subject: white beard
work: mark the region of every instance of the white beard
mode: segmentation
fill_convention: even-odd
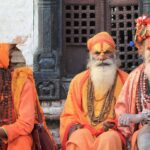
[[[101,91],[102,96],[103,95],[111,88],[114,83],[115,78],[117,69],[117,66],[114,60],[112,59],[108,59],[103,62],[106,63],[110,64],[111,65],[102,66],[98,66],[98,64],[102,63],[99,61],[97,61],[90,59],[88,65],[88,66],[90,70],[91,75],[91,79],[93,83],[95,91],[96,90]]]
[[[144,72],[147,76],[149,81],[150,81],[150,51],[149,50],[145,50],[144,53],[144,63],[145,65]]]

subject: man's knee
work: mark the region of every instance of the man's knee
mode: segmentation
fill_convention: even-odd
[[[89,130],[88,129],[82,128],[83,129],[79,129],[73,132],[70,137],[69,139],[73,138],[72,137],[77,139],[81,139],[87,136],[91,136],[91,134]]]
[[[8,150],[20,150],[18,149],[23,150],[31,150],[33,145],[33,141],[31,136],[21,136],[17,138],[16,139],[9,143],[8,144]]]
[[[115,131],[111,130],[106,132],[105,132],[98,137],[101,141],[108,142],[113,142],[120,141],[121,143],[121,140],[119,134]]]
[[[67,143],[75,143],[73,144],[79,145],[85,142],[86,141],[94,141],[93,137],[88,129],[82,128],[83,129],[79,129],[73,132],[69,138],[69,139]]]
[[[67,150],[72,149],[77,149],[75,150],[80,149],[86,149],[88,150],[94,141],[94,139],[89,130],[87,129],[81,128],[83,129],[79,129],[73,132],[70,137],[66,144],[66,148]]]

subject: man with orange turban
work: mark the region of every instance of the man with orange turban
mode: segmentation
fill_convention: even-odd
[[[124,136],[128,138],[132,136],[131,149],[134,150],[146,150],[150,149],[150,145],[149,141],[150,137],[150,128],[149,124],[150,118],[150,18],[145,17],[147,16],[141,16],[143,17],[139,17],[136,21],[135,45],[138,49],[139,54],[143,57],[143,64],[142,64],[130,73],[123,87],[119,97],[117,101],[115,109],[117,118],[118,118],[120,126],[119,130],[121,131]],[[138,128],[136,127],[141,128],[134,133],[134,131]],[[137,124],[135,127],[135,123],[138,123],[138,127]]]
[[[85,72],[80,73],[73,78],[70,84],[69,90],[66,102],[62,113],[60,119],[60,135],[62,146],[62,150],[109,150],[122,150],[122,146],[123,136],[116,131],[116,126],[114,108],[116,101],[122,87],[128,74],[118,69],[116,55],[115,43],[111,36],[106,32],[100,32],[88,40],[87,45],[89,52],[89,57],[88,68]]]
[[[32,136],[31,132],[32,132],[35,123],[38,123],[37,116],[37,110],[39,110],[43,118],[44,118],[43,113],[40,107],[37,97],[34,80],[33,78],[33,74],[32,70],[28,67],[24,66],[25,67],[17,67],[20,66],[16,64],[16,61],[12,66],[11,60],[13,60],[14,61],[12,49],[14,49],[15,45],[14,44],[10,44],[0,43],[0,150],[33,150],[35,147]],[[57,145],[53,144],[53,149],[51,150],[56,150],[55,146]],[[23,59],[22,65],[25,63]],[[46,128],[45,124],[43,124],[45,128]]]

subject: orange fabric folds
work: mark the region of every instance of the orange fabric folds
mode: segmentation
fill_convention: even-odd
[[[2,43],[0,43],[0,68],[5,68],[6,69],[9,65],[9,50],[10,44]]]
[[[103,133],[103,128],[94,128],[89,122],[87,118],[87,115],[83,109],[82,97],[83,87],[88,79],[90,75],[89,69],[77,75],[75,78],[73,78],[70,84],[69,90],[66,102],[62,113],[60,119],[60,135],[62,146],[62,150],[65,150],[66,148],[66,143],[68,139],[68,133],[70,128],[75,124],[79,124],[90,131],[90,133],[94,136],[101,135],[99,134]],[[122,71],[118,70],[118,75],[121,80],[124,83],[126,77]]]

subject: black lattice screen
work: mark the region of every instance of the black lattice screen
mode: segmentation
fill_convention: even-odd
[[[132,70],[137,66],[139,65],[140,61],[139,57],[138,59],[137,49],[134,47],[130,47],[128,43],[134,39],[135,27],[135,20],[138,16],[139,12],[138,7],[138,5],[126,5],[124,6],[111,6],[111,33],[115,41],[117,46],[117,50],[119,51],[119,56],[121,60],[121,69],[122,67],[125,71],[129,71],[128,72]]]
[[[103,12],[101,1],[97,0],[69,0],[64,0],[63,7],[63,56],[62,60],[63,62],[63,66],[62,64],[63,69],[62,73],[65,78],[70,78],[74,76],[76,74],[84,70],[85,70],[87,62],[86,62],[88,54],[87,48],[86,44],[88,39],[101,30],[103,24],[100,20]]]
[[[89,4],[85,5],[81,5],[67,4],[65,6],[65,11],[64,9],[65,15],[65,19],[64,17],[65,25],[65,39],[66,45],[85,45],[89,36],[92,36],[95,32],[95,25],[96,27],[95,18],[95,5]]]

